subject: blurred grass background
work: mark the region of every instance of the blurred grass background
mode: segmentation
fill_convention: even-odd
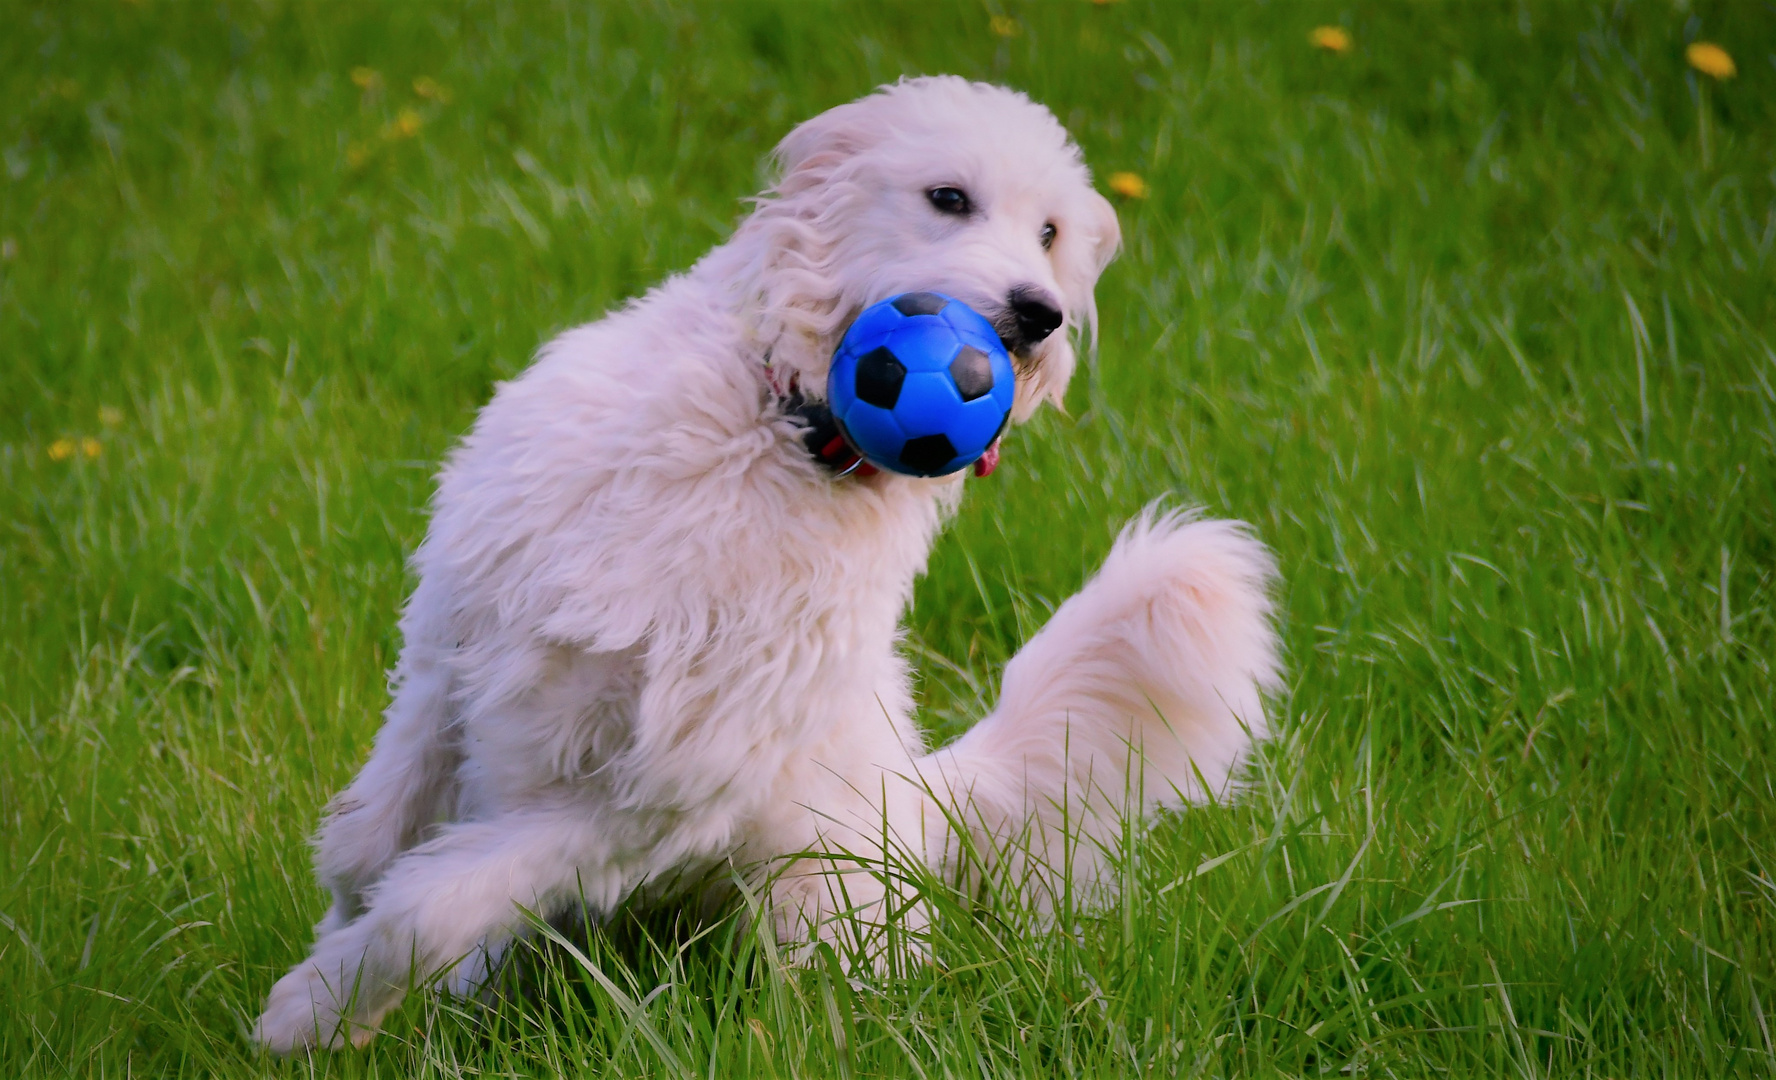
[[[1776,9],[1766,2],[1571,4],[568,4],[4,3],[0,3],[0,929],[0,1073],[7,1075],[283,1075],[1767,1075],[1776,1064],[1776,781],[1771,768],[1776,578]],[[1123,519],[1160,496],[1249,520],[1280,555],[1292,683],[1248,798],[1164,821],[1130,848],[1125,902],[1054,934],[1008,934],[1009,912],[952,913],[941,926],[944,969],[863,982],[779,969],[736,922],[698,943],[593,939],[594,956],[642,1005],[625,1006],[565,965],[542,998],[483,1012],[431,998],[409,1002],[371,1052],[290,1064],[257,1059],[241,1034],[274,977],[301,956],[321,908],[303,838],[369,748],[432,470],[490,392],[548,338],[683,268],[733,228],[770,145],[798,120],[903,74],[946,71],[1010,83],[1053,107],[1100,174],[1136,172],[1147,196],[1119,203],[1128,244],[1101,286],[1102,354],[1055,413],[1009,436],[1002,472],[971,489],[909,616],[927,722],[947,736],[983,712],[1002,661],[1094,567]],[[1739,70],[1721,83],[1686,66],[1686,44],[1720,43]],[[1309,45],[1321,24],[1347,31],[1343,53]]]

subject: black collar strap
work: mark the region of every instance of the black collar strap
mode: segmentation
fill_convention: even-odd
[[[792,386],[790,393],[781,399],[785,413],[802,421],[806,429],[802,437],[803,444],[817,461],[838,476],[851,475],[872,476],[879,470],[863,458],[851,447],[826,403],[806,400],[797,387]]]
[[[790,374],[787,387],[780,385],[777,370],[771,367],[768,352],[765,361],[767,378],[785,415],[798,419],[804,424],[803,444],[814,459],[837,476],[855,475],[865,477],[876,474],[879,470],[859,455],[846,439],[826,402],[809,400],[801,392],[797,376]]]

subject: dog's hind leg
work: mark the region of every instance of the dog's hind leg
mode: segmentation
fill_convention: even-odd
[[[426,829],[441,819],[451,802],[460,755],[451,726],[451,674],[444,661],[447,630],[442,591],[422,580],[401,619],[405,644],[394,674],[394,696],[368,762],[350,784],[332,800],[315,839],[316,877],[333,892],[334,902],[317,930],[322,933],[346,924],[362,911],[362,894],[401,853],[420,841]]]
[[[997,709],[961,738],[917,762],[919,782],[945,803],[950,820],[985,845],[974,854],[1008,858],[1011,877],[1043,907],[1065,894],[1087,895],[1104,883],[1099,850],[1115,843],[1125,817],[1221,794],[1250,747],[1266,730],[1263,695],[1279,686],[1279,661],[1268,590],[1276,572],[1269,552],[1238,523],[1150,512],[1125,529],[1098,574],[1064,604],[1007,665]],[[952,832],[928,837],[926,858],[952,874],[961,868],[962,853]]]
[[[777,940],[790,963],[812,963],[818,942],[832,945],[844,967],[892,970],[899,964],[922,961],[930,952],[926,937],[930,917],[913,866],[922,855],[924,801],[901,779],[911,771],[909,762],[890,772],[877,767],[856,777],[848,786],[829,785],[818,794],[820,813],[809,816],[814,835],[798,844],[790,831],[775,839],[784,854],[766,868],[771,871],[766,907]]]
[[[363,1045],[410,988],[445,973],[480,948],[498,949],[510,940],[521,919],[515,904],[545,913],[582,895],[589,910],[607,911],[622,899],[632,881],[611,866],[611,824],[572,804],[503,815],[486,821],[454,824],[394,860],[366,897],[368,906],[355,921],[323,931],[311,956],[277,982],[254,1029],[253,1039],[274,1052],[287,1053],[316,1044],[334,1049],[347,1042]]]
[[[768,919],[790,962],[811,962],[818,942],[832,945],[846,966],[884,968],[925,955],[928,915],[915,868],[922,860],[928,803],[924,793],[906,781],[924,745],[911,718],[912,701],[903,659],[890,653],[872,678],[823,687],[819,695],[827,739],[787,759],[756,816],[746,824],[735,862],[756,869],[766,890],[760,915]]]

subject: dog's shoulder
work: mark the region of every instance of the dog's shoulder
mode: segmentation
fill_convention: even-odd
[[[560,473],[562,482],[592,487],[617,474],[654,473],[688,479],[752,450],[768,420],[764,376],[740,354],[740,328],[731,313],[705,303],[682,277],[600,320],[568,330],[547,343],[527,371],[500,386],[452,457],[441,480],[445,488],[486,475],[508,486],[514,472],[534,477]]]
[[[444,570],[457,590],[552,610],[571,594],[612,598],[628,589],[659,590],[675,580],[693,588],[682,563],[717,566],[713,551],[688,559],[687,536],[717,546],[738,560],[747,558],[731,549],[743,541],[773,552],[784,545],[775,535],[815,483],[824,484],[768,390],[761,364],[746,355],[735,318],[681,277],[601,320],[564,332],[545,346],[529,370],[499,388],[441,472],[421,571]]]

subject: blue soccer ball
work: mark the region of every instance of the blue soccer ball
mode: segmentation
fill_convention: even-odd
[[[1011,359],[989,320],[959,300],[934,292],[908,292],[868,307],[849,328],[835,353],[829,376],[829,405],[844,437],[863,458],[880,468],[908,475],[931,477],[954,473],[978,460],[1002,433],[1011,412],[1016,388]]]

